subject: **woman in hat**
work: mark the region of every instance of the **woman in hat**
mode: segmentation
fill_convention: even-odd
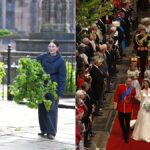
[[[140,108],[138,114],[137,120],[133,131],[132,138],[135,140],[139,141],[143,141],[150,142],[150,82],[148,78],[145,78],[143,81],[143,88],[140,93],[139,97],[140,103]]]

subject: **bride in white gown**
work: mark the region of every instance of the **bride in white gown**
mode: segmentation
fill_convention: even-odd
[[[150,90],[149,86],[150,88],[150,83],[149,79],[145,78],[143,82],[144,89],[142,91],[141,89],[140,95],[138,99],[140,100],[140,108],[138,114],[138,115],[134,129],[132,134],[132,138],[135,140],[142,141],[150,142]]]

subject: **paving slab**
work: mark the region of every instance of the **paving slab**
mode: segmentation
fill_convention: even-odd
[[[24,105],[19,105],[12,101],[2,101],[1,99],[0,104],[0,150],[74,150],[75,148],[75,111],[76,110],[72,109],[59,108],[58,115],[59,116],[58,123],[58,133],[55,139],[56,140],[49,140],[45,138],[40,137],[36,134],[40,131],[38,121],[38,111],[35,109],[31,109]]]

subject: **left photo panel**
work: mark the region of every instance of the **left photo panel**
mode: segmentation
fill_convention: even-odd
[[[76,44],[76,0],[1,0],[0,3],[0,149],[17,150],[39,150],[43,149],[48,150],[75,150],[75,102],[76,80],[76,60],[75,56]]]

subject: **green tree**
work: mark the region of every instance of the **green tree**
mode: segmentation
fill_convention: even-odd
[[[105,3],[101,3],[101,1],[99,0],[79,0],[77,3],[77,24],[79,24],[84,27],[90,26],[91,24],[101,17],[104,16],[108,15],[108,16],[113,14],[114,7],[113,6],[111,0],[106,1]]]

